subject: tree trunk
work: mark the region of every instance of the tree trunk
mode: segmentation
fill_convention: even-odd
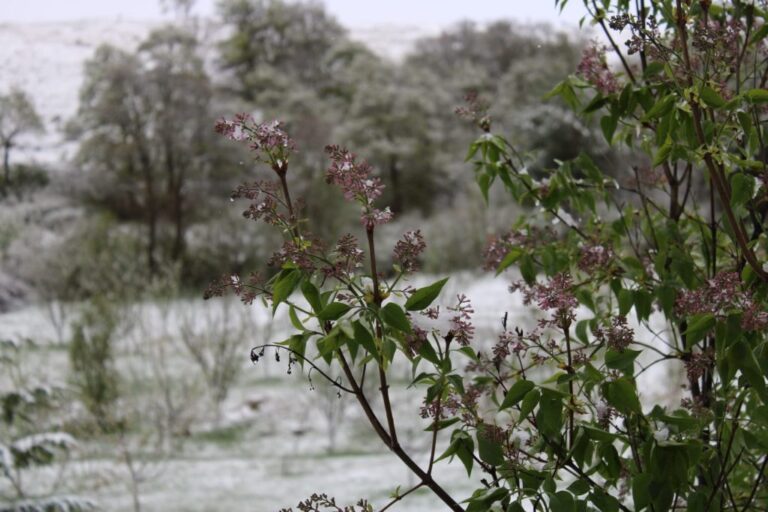
[[[12,146],[10,142],[6,142],[3,147],[4,151],[3,158],[3,182],[0,191],[3,197],[7,196],[8,189],[10,185],[10,167],[9,158],[11,147]]]
[[[391,154],[390,159],[389,171],[393,194],[391,208],[393,213],[398,214],[402,212],[403,206],[402,189],[400,185],[400,180],[397,156]]]
[[[173,151],[173,144],[170,139],[166,139],[165,144],[165,152],[167,179],[167,189],[171,202],[171,213],[175,231],[174,236],[174,240],[171,253],[171,257],[174,262],[179,261],[183,255],[185,250],[185,241],[183,200],[184,171],[183,164],[179,167]]]
[[[180,182],[175,188],[173,196],[173,216],[175,228],[175,236],[172,251],[172,257],[173,261],[178,261],[184,255],[185,249],[185,235],[183,213],[183,195]]]
[[[150,274],[155,275],[158,269],[155,256],[157,245],[157,222],[158,216],[153,175],[149,158],[145,150],[140,149],[140,157],[145,187],[144,196],[145,196],[146,220],[148,231],[147,256],[147,263]]]

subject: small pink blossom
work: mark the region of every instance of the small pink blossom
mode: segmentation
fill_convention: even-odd
[[[577,266],[583,271],[590,272],[599,269],[605,269],[613,259],[614,253],[610,247],[599,244],[595,244],[593,245],[586,245],[581,248],[581,256]]]
[[[719,319],[723,319],[733,312],[742,312],[741,327],[748,331],[763,330],[768,324],[768,313],[760,309],[759,304],[754,301],[751,292],[747,290],[741,290],[741,282],[737,272],[720,272],[697,290],[683,290],[677,298],[675,306],[679,315],[711,314]]]
[[[618,80],[608,67],[605,52],[605,47],[594,44],[584,50],[581,61],[577,69],[578,73],[588,82],[594,86],[601,94],[608,95],[618,92],[620,88]]]
[[[595,332],[597,339],[605,343],[610,348],[621,351],[628,347],[634,340],[634,332],[631,328],[627,326],[627,320],[625,316],[619,316],[612,318],[610,327],[600,328]]]
[[[463,346],[469,345],[474,335],[475,329],[471,322],[471,316],[474,311],[468,298],[465,295],[461,294],[457,296],[457,302],[456,306],[448,308],[456,313],[451,319],[451,332],[454,338]]]
[[[215,131],[234,141],[248,142],[251,149],[260,154],[259,159],[271,165],[277,173],[286,173],[289,154],[295,152],[295,143],[282,128],[282,124],[276,120],[261,123],[257,123],[249,114],[240,113],[232,120],[220,119],[215,126]]]
[[[394,249],[394,259],[397,261],[404,272],[413,272],[419,269],[419,265],[418,258],[427,246],[419,229],[414,231],[409,231],[404,234],[402,239],[397,242]]]
[[[356,155],[343,148],[336,145],[330,145],[325,148],[332,162],[326,173],[326,182],[340,186],[346,200],[358,202],[362,206],[361,222],[367,230],[372,230],[375,226],[389,222],[394,217],[388,206],[382,210],[374,207],[373,202],[382,194],[384,186],[379,177],[372,176],[373,168],[365,161],[357,161]]]

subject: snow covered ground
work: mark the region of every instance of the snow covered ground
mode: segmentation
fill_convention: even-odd
[[[221,299],[206,302],[195,298],[133,306],[124,312],[130,327],[118,345],[117,364],[119,371],[130,376],[134,388],[125,390],[139,405],[152,394],[161,394],[154,357],[168,357],[162,364],[172,377],[194,385],[198,375],[186,352],[174,343],[185,323],[201,324],[229,311],[230,322],[249,321],[249,335],[241,342],[242,374],[224,405],[218,427],[199,411],[200,403],[188,413],[200,416],[190,423],[189,431],[169,453],[159,456],[151,442],[132,441],[131,454],[144,461],[140,468],[140,494],[145,510],[222,511],[276,511],[316,492],[324,492],[350,504],[365,496],[380,508],[399,484],[403,490],[414,481],[398,459],[385,450],[352,402],[348,403],[334,453],[328,453],[328,430],[322,407],[345,404],[331,390],[325,389],[317,376],[311,384],[298,370],[287,376],[285,358],[278,364],[270,354],[253,366],[247,356],[252,345],[283,340],[290,327],[283,313],[274,319],[259,306],[247,307]],[[536,316],[522,307],[519,295],[508,293],[509,278],[460,274],[451,277],[440,300],[449,305],[457,292],[466,293],[475,308],[476,347],[490,346],[499,330],[504,312],[508,312],[510,325],[531,326]],[[105,511],[131,511],[128,470],[115,457],[111,447],[85,442],[68,469],[74,492],[96,500]],[[47,384],[67,384],[68,361],[65,348],[57,344],[42,308],[32,307],[0,316],[0,339],[34,338],[38,345],[26,352],[26,374]],[[407,390],[409,367],[393,368],[393,401],[397,417],[403,421],[400,437],[418,462],[428,460],[428,440],[418,416],[422,389]],[[646,403],[676,399],[663,395],[673,375],[668,367],[658,365],[642,375],[639,385]],[[459,496],[469,496],[479,474],[468,480],[461,464],[440,463],[435,478]],[[400,503],[396,509],[407,512],[444,510],[443,506],[430,494],[423,491]],[[419,286],[435,279],[422,276],[414,285]],[[153,352],[171,339],[166,351]],[[579,318],[588,318],[586,311]]]
[[[20,160],[32,159],[49,164],[62,164],[74,153],[75,145],[64,141],[62,130],[67,122],[76,112],[81,84],[83,64],[100,44],[111,44],[127,50],[134,49],[152,29],[160,26],[160,22],[119,19],[103,20],[98,19],[53,23],[0,23],[0,92],[4,93],[12,87],[19,87],[30,95],[46,126],[46,134],[30,136],[21,141],[22,146],[11,156]],[[399,59],[411,48],[417,39],[437,33],[438,29],[415,26],[381,25],[351,28],[350,37],[366,44],[374,51],[387,58]],[[216,34],[216,27],[207,27],[203,33]]]

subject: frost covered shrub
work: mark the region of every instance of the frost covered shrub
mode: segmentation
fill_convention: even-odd
[[[241,186],[234,197],[249,200],[245,216],[275,226],[285,237],[271,261],[277,271],[272,277],[227,275],[209,289],[209,297],[231,289],[249,304],[259,298],[274,309],[286,308],[296,332],[283,342],[254,347],[251,359],[258,361],[269,347],[287,354],[288,364],[309,366],[344,393],[352,395],[380,440],[415,474],[416,486],[396,493],[385,509],[424,486],[451,511],[572,511],[764,510],[768,499],[768,401],[766,329],[768,325],[768,239],[765,233],[768,170],[763,142],[768,90],[766,2],[642,1],[584,2],[622,68],[611,68],[605,47],[588,47],[575,74],[552,90],[582,117],[597,116],[607,145],[632,148],[631,160],[621,169],[603,169],[584,153],[534,177],[527,171],[530,161],[494,129],[488,108],[473,95],[459,113],[475,122],[481,133],[468,152],[482,194],[501,187],[510,201],[528,210],[488,244],[485,264],[500,273],[515,266],[522,278],[509,284],[537,321],[533,326],[516,325],[505,315],[493,340],[479,340],[471,319],[478,314],[465,296],[440,297],[446,278],[416,289],[406,284],[407,275],[418,269],[425,242],[422,234],[407,233],[390,248],[394,265],[383,269],[377,230],[392,219],[392,211],[376,203],[383,186],[370,165],[342,147],[329,146],[326,179],[360,208],[361,236],[345,235],[326,247],[308,232],[289,188],[289,163],[295,147],[279,123],[257,123],[246,115],[218,123],[219,132],[249,145],[274,178]],[[429,422],[430,452],[426,464],[419,464],[398,440],[398,422],[390,398],[389,373],[396,359],[412,363],[414,385],[425,389],[421,416]],[[433,465],[445,459],[461,462],[468,474],[482,472],[479,488],[469,496],[457,495],[434,478]],[[661,381],[666,401],[658,404],[638,383],[656,364],[684,374],[685,384],[679,404],[664,405],[680,391]],[[368,502],[344,509],[326,496],[316,495],[298,505],[299,510],[370,510]],[[361,381],[377,379],[382,406],[373,408]],[[444,328],[429,327],[436,318],[444,318]],[[617,42],[617,32],[627,41],[623,50]]]
[[[72,380],[79,398],[102,432],[110,432],[115,426],[115,405],[118,398],[118,377],[114,367],[114,346],[118,321],[117,313],[106,301],[93,301],[85,307],[80,319],[73,326],[73,335],[69,345],[69,360],[72,370]]]
[[[27,382],[19,378],[18,363],[19,344],[9,340],[0,340],[0,424],[0,512],[79,512],[96,508],[91,501],[61,494],[61,478],[64,473],[59,469],[58,481],[51,483],[41,475],[43,468],[64,462],[69,451],[77,446],[75,439],[51,420],[52,414],[60,404],[60,390]]]

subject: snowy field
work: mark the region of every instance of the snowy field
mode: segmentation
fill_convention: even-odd
[[[281,313],[274,319],[259,306],[246,307],[235,301],[187,299],[129,307],[124,311],[126,325],[117,348],[116,366],[123,379],[124,408],[144,414],[157,408],[157,395],[171,394],[179,413],[187,418],[185,433],[161,442],[149,431],[130,436],[123,452],[112,446],[83,441],[67,467],[68,492],[95,499],[103,511],[132,511],[131,482],[136,482],[143,510],[226,511],[276,511],[316,492],[324,492],[344,503],[353,503],[364,496],[380,508],[399,485],[403,490],[414,484],[412,476],[396,457],[387,452],[360,415],[350,397],[339,397],[316,376],[311,382],[296,369],[287,376],[285,357],[279,364],[269,354],[254,366],[247,359],[251,346],[268,341],[281,341],[291,327]],[[222,320],[242,326],[246,334],[241,341],[242,366],[240,377],[222,407],[219,420],[212,420],[206,401],[202,399],[199,373],[178,340],[185,328],[203,328],[220,325]],[[67,385],[68,362],[66,349],[55,341],[59,334],[50,326],[45,309],[32,307],[0,316],[0,339],[35,339],[35,346],[25,349],[24,368],[30,379],[53,385]],[[498,332],[504,312],[509,312],[510,325],[532,326],[536,319],[522,308],[519,296],[507,293],[508,278],[462,274],[452,277],[441,298],[446,303],[460,291],[470,298],[476,311],[476,348],[489,347]],[[418,414],[422,390],[405,389],[411,372],[406,363],[392,369],[393,400],[403,443],[416,460],[424,464],[428,457],[428,438]],[[468,496],[481,476],[476,471],[469,481],[461,464],[439,463],[435,478],[458,496]],[[642,375],[639,385],[646,403],[659,401],[673,405],[676,397],[663,396],[661,383],[673,377],[669,367],[657,366]],[[420,492],[397,504],[395,510],[435,512],[444,509],[429,492]],[[329,409],[341,419],[332,453],[327,419]],[[131,480],[127,465],[115,453],[129,453],[134,459],[135,478]],[[170,380],[184,385],[187,392],[166,384]],[[70,420],[83,415],[83,411],[69,410]],[[421,278],[416,285],[429,281]]]
[[[72,157],[77,145],[66,141],[63,133],[66,123],[76,113],[83,76],[83,65],[101,44],[110,44],[126,50],[134,50],[150,31],[161,26],[159,22],[118,19],[109,20],[100,19],[50,23],[0,23],[0,93],[4,93],[14,86],[20,88],[30,95],[46,126],[46,134],[25,137],[13,158],[19,161],[31,159],[56,166]],[[391,25],[377,25],[350,28],[350,37],[365,44],[381,56],[395,60],[401,59],[412,47],[417,39],[437,34],[438,27]],[[205,39],[215,41],[220,31],[215,25],[205,22],[202,31]],[[206,46],[213,49],[215,42]],[[215,70],[211,68],[212,76],[216,76]],[[207,60],[213,63],[212,54]]]

